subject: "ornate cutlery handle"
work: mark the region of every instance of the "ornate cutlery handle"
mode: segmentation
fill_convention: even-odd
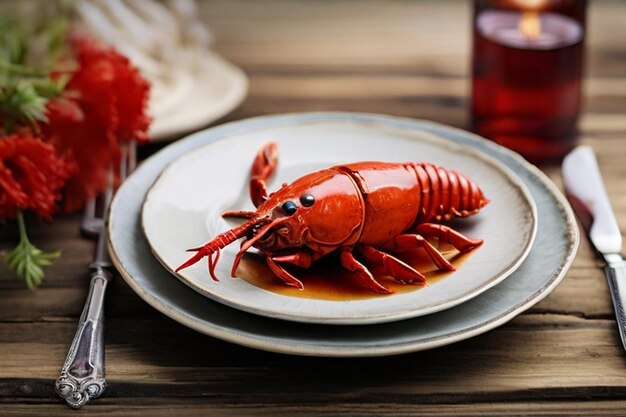
[[[70,407],[78,409],[88,401],[101,395],[106,388],[104,358],[105,354],[104,337],[104,297],[107,285],[112,278],[111,273],[96,265],[96,271],[92,274],[89,291],[79,322],[78,328],[61,371],[60,375],[55,384],[56,391],[64,399]]]

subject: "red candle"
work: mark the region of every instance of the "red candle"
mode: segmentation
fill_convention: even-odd
[[[479,5],[475,14],[473,64],[472,103],[472,117],[473,127],[476,132],[518,152],[535,163],[558,160],[574,146],[577,132],[576,127],[580,104],[580,86],[582,67],[582,47],[584,36],[584,24],[573,15],[566,15],[544,10],[531,9],[527,10],[486,8]]]

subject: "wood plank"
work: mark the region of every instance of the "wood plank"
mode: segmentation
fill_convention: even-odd
[[[560,317],[556,321],[553,315],[536,314],[520,316],[508,325],[480,336],[439,349],[394,357],[353,359],[307,358],[268,353],[237,346],[198,334],[169,320],[111,319],[107,325],[107,368],[111,386],[120,384],[116,392],[122,397],[142,395],[134,384],[163,384],[163,396],[195,396],[202,390],[224,396],[235,392],[242,398],[267,397],[267,402],[277,392],[299,394],[302,401],[340,393],[374,401],[387,395],[429,397],[435,395],[461,395],[472,401],[495,395],[516,398],[527,390],[558,389],[561,397],[573,398],[586,390],[600,396],[609,387],[626,387],[626,375],[623,371],[623,350],[618,342],[618,336],[612,320],[591,320],[570,316]],[[73,323],[57,322],[44,324],[22,323],[0,324],[0,334],[5,341],[0,347],[0,378],[21,378],[25,369],[37,369],[36,377],[51,380],[55,378],[75,327]],[[308,393],[301,392],[304,385],[308,387]],[[557,392],[550,392],[546,396],[555,396]],[[457,363],[463,357],[462,367]]]
[[[390,2],[383,7],[378,3],[369,1],[356,4],[329,3],[321,8],[316,2],[308,1],[295,5],[287,1],[273,3],[269,8],[258,3],[222,2],[203,5],[203,15],[216,33],[218,49],[226,47],[229,56],[239,62],[278,62],[297,65],[306,62],[334,62],[337,66],[344,63],[366,65],[373,63],[372,56],[376,56],[385,62],[403,62],[409,64],[415,61],[415,54],[421,45],[431,45],[433,38],[440,39],[442,48],[432,55],[457,55],[468,47],[468,39],[457,35],[459,20],[454,13],[466,14],[468,4],[456,2],[450,7],[438,7],[428,11],[434,14],[433,20],[416,25],[421,8],[417,3]],[[250,8],[242,14],[242,6]],[[259,30],[259,22],[263,22],[263,29]],[[269,43],[273,48],[262,48]],[[468,27],[468,21],[461,27]],[[211,18],[220,15],[219,19]]]
[[[265,66],[269,65],[295,69],[309,65],[338,68],[346,66],[361,68],[376,67],[382,63],[389,68],[398,68],[405,72],[407,67],[418,73],[433,71],[464,76],[468,74],[471,37],[469,5],[466,1],[446,1],[436,5],[406,1],[387,1],[383,7],[377,1],[341,2],[326,3],[322,6],[311,0],[294,3],[287,0],[266,2],[221,1],[201,2],[201,15],[216,35],[216,50],[243,67]],[[588,75],[623,76],[623,58],[619,36],[612,35],[624,31],[620,16],[626,15],[626,5],[622,2],[591,2],[589,7]]]
[[[579,416],[611,416],[622,417],[626,405],[626,401],[614,401],[584,400],[569,402],[563,401],[491,402],[468,404],[427,404],[414,401],[407,403],[392,402],[374,403],[361,403],[339,398],[329,404],[320,403],[292,404],[242,404],[234,402],[225,405],[212,403],[210,398],[187,398],[179,404],[172,406],[170,398],[153,398],[142,401],[104,397],[78,411],[71,411],[72,415],[104,416],[113,414],[120,417],[153,416],[239,416],[300,416],[304,415],[327,416],[377,416],[381,415],[455,417],[460,416],[541,416],[556,415]],[[49,402],[29,402],[31,403],[2,404],[3,416],[47,416],[68,413],[66,406]]]
[[[328,72],[324,74],[303,70],[282,74],[251,74],[250,96],[271,97],[277,99],[294,98],[305,101],[310,100],[348,98],[356,100],[361,99],[401,99],[407,97],[426,97],[432,99],[443,96],[462,97],[469,98],[471,81],[464,77],[454,77],[443,75],[424,76],[424,75],[378,73],[370,74],[357,74],[341,71]],[[588,111],[592,111],[606,108],[613,112],[621,108],[626,108],[626,80],[607,78],[590,78],[585,81],[584,93]]]
[[[45,322],[62,320],[76,321],[82,311],[89,284],[87,276],[84,282],[72,286],[57,288],[42,287],[33,292],[22,288],[0,290],[0,322],[44,321]],[[152,316],[160,314],[136,295],[119,277],[109,286],[105,304],[105,310],[107,317],[123,317],[128,316],[137,317]],[[57,277],[49,276],[48,281]]]

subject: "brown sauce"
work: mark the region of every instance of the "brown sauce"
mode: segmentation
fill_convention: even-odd
[[[305,298],[340,301],[365,299],[391,296],[377,293],[369,289],[361,287],[358,283],[353,272],[347,271],[340,265],[337,257],[330,254],[313,264],[311,268],[305,269],[286,265],[287,270],[304,283],[304,290],[285,285],[269,268],[264,258],[259,255],[246,252],[237,270],[237,276],[258,287],[282,295]],[[450,275],[454,276],[454,271],[438,271],[428,257],[423,249],[394,255],[419,271],[427,277],[426,285],[430,285]],[[382,268],[368,266],[368,268],[379,282],[397,294],[405,293],[419,290],[425,287],[425,284],[409,285],[401,284],[386,276]],[[444,255],[454,266],[458,270],[462,262],[469,254],[460,255],[452,247],[441,251]]]

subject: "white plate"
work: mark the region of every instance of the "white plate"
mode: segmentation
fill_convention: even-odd
[[[152,141],[165,141],[177,136],[203,127],[225,115],[237,107],[245,97],[248,89],[248,79],[243,71],[212,51],[207,50],[202,52],[204,57],[200,64],[200,68],[192,72],[178,72],[172,83],[170,93],[166,89],[159,94],[159,99],[153,99],[149,105],[149,111],[153,119],[148,134]]]
[[[270,351],[301,355],[346,357],[391,355],[434,348],[470,338],[500,326],[535,304],[551,293],[564,277],[574,259],[579,241],[579,231],[571,208],[557,187],[539,170],[511,151],[464,131],[429,122],[378,115],[347,113],[308,113],[254,118],[227,124],[203,131],[170,145],[142,163],[117,192],[110,209],[108,221],[109,252],[118,271],[132,289],[145,301],[163,314],[201,333],[246,346]],[[538,226],[536,240],[526,260],[508,279],[478,296],[453,308],[426,316],[385,324],[357,326],[330,326],[288,322],[246,313],[208,299],[172,277],[152,255],[140,225],[141,210],[145,195],[165,167],[181,155],[214,141],[237,134],[265,129],[269,127],[283,127],[317,121],[332,121],[367,125],[374,124],[410,131],[425,131],[477,149],[499,160],[516,173],[528,188],[536,202]]]
[[[236,222],[226,221],[220,216],[223,211],[236,209],[253,210],[249,200],[248,183],[251,162],[260,146],[270,139],[278,143],[281,163],[268,189],[275,190],[282,182],[291,182],[303,174],[341,163],[366,160],[431,162],[454,169],[476,182],[491,201],[482,211],[470,218],[458,221],[454,226],[467,236],[484,239],[484,244],[466,257],[457,271],[424,287],[412,291],[348,301],[302,298],[296,289],[279,293],[262,289],[242,279],[230,279],[230,269],[239,245],[235,242],[223,250],[216,269],[220,281],[216,282],[208,276],[206,259],[175,274],[184,282],[201,293],[221,303],[253,313],[292,321],[334,324],[363,324],[387,322],[429,314],[452,307],[473,297],[502,281],[519,266],[530,250],[536,231],[536,207],[526,187],[506,166],[481,152],[425,131],[400,129],[378,124],[359,124],[325,120],[267,128],[233,135],[189,152],[170,165],[162,174],[148,194],[143,209],[143,228],[153,252],[168,270],[173,271],[190,256],[186,248],[199,246],[233,226]]]

